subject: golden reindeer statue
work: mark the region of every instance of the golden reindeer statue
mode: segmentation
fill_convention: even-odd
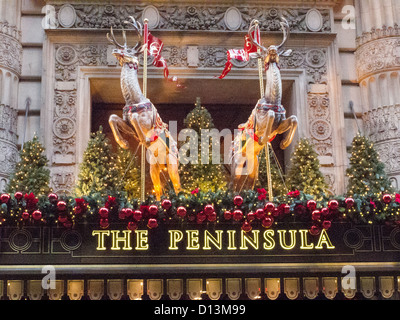
[[[167,129],[167,125],[162,121],[154,105],[143,94],[138,81],[138,66],[139,68],[138,56],[142,53],[147,54],[147,49],[140,45],[143,34],[143,29],[141,24],[132,17],[130,17],[131,21],[125,21],[125,24],[131,25],[138,34],[139,40],[137,44],[133,47],[128,47],[125,30],[122,31],[124,45],[119,44],[114,35],[112,27],[109,34],[107,34],[107,38],[116,48],[111,52],[117,59],[122,68],[120,78],[122,93],[125,100],[125,106],[123,109],[123,119],[114,114],[110,116],[109,123],[115,139],[120,146],[125,149],[129,149],[129,144],[127,140],[123,138],[121,132],[133,136],[147,148],[147,159],[150,164],[150,173],[157,199],[160,200],[163,189],[161,178],[162,172],[166,167],[176,193],[181,190],[178,168],[178,150],[176,141],[174,140]]]
[[[256,42],[253,37],[253,32],[258,26],[258,21],[254,19],[251,23],[248,34],[250,40],[258,49],[258,53],[253,53],[252,57],[264,59],[266,72],[266,86],[264,96],[259,100],[247,122],[238,127],[243,132],[234,139],[234,151],[232,165],[233,186],[236,191],[254,188],[258,175],[258,156],[264,147],[274,139],[276,135],[288,132],[280,145],[281,149],[286,149],[291,143],[294,137],[298,122],[296,116],[286,117],[286,113],[285,109],[282,105],[282,84],[279,63],[280,56],[289,56],[293,50],[281,50],[289,36],[290,28],[286,19],[282,18],[281,26],[284,34],[282,43],[277,46],[272,45],[267,48]],[[245,182],[241,182],[244,178]]]

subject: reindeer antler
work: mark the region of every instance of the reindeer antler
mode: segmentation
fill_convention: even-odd
[[[141,41],[143,34],[143,29],[141,23],[135,20],[135,18],[131,16],[128,17],[133,21],[124,21],[125,24],[129,24],[129,25],[133,26],[133,27],[137,32],[139,37],[139,41],[138,42],[135,46],[134,48],[135,50],[139,47],[141,46]]]
[[[290,34],[290,27],[288,21],[283,17],[281,17],[281,20],[283,21],[280,22],[282,30],[284,35],[283,40],[281,44],[277,46],[277,49],[280,49],[286,42]]]
[[[248,30],[248,35],[252,43],[262,50],[263,52],[267,52],[268,50],[263,46],[255,41],[252,34],[254,30],[258,29],[259,21],[255,19],[253,19],[250,24],[249,31]]]
[[[107,33],[107,38],[109,41],[110,42],[118,47],[122,48],[126,48],[127,44],[126,33],[124,29],[122,27],[122,32],[124,41],[124,45],[119,44],[114,35],[112,25],[110,29],[111,36],[111,38],[109,33]]]

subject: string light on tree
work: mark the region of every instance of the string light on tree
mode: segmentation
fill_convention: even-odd
[[[215,138],[210,138],[211,141],[208,149],[201,146],[201,130],[211,129],[215,128],[213,122],[211,115],[205,107],[201,105],[200,98],[197,98],[194,109],[188,114],[184,121],[185,128],[192,129],[197,132],[197,142],[189,138],[184,143],[190,151],[194,149],[188,146],[190,145],[195,148],[198,147],[198,159],[197,163],[189,163],[184,165],[180,164],[180,174],[182,186],[185,192],[189,193],[198,188],[201,190],[213,191],[220,190],[226,190],[228,177],[226,170],[222,164],[212,164],[212,149],[216,150],[218,143]],[[204,159],[207,151],[209,155],[209,163],[204,165],[200,159]]]
[[[290,189],[302,191],[306,194],[312,195],[320,198],[328,191],[328,186],[322,173],[320,170],[320,165],[317,154],[308,139],[305,138],[300,140],[296,146],[291,158],[291,165],[287,177],[287,184]]]
[[[384,170],[384,164],[380,161],[379,156],[372,143],[369,139],[359,134],[354,137],[352,144],[352,151],[350,159],[350,165],[346,172],[349,179],[348,184],[347,192],[349,196],[358,195],[362,196],[373,195],[379,198],[384,193],[391,193],[393,190],[392,186]]]
[[[23,148],[20,152],[19,156],[20,160],[16,165],[15,170],[6,188],[7,193],[23,192],[24,193],[33,193],[38,196],[43,195],[47,195],[51,190],[49,186],[50,178],[50,170],[47,168],[48,160],[44,153],[45,149],[40,142],[36,134],[33,139],[24,143]]]

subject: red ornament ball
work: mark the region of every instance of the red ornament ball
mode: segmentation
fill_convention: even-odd
[[[213,222],[216,221],[217,217],[217,215],[215,211],[211,212],[208,216],[207,214],[207,219],[209,222]]]
[[[224,212],[224,219],[227,220],[231,220],[232,218],[232,213],[228,210]]]
[[[243,198],[240,196],[235,196],[233,200],[235,206],[242,206],[243,202]]]
[[[155,205],[150,205],[148,209],[149,211],[150,216],[153,217],[157,217],[158,211],[158,207]]]
[[[241,221],[243,218],[243,212],[240,210],[235,210],[233,213],[233,217],[235,221]]]
[[[54,193],[50,193],[48,196],[49,201],[52,202],[57,201],[58,199],[58,195]]]
[[[333,210],[337,210],[339,206],[339,204],[337,200],[332,200],[330,201],[329,201],[328,205],[329,209]]]
[[[137,223],[133,221],[130,221],[127,226],[127,229],[133,231],[135,231],[138,227]]]
[[[210,213],[214,212],[214,207],[211,205],[206,205],[204,208],[204,213],[207,215],[212,214]]]
[[[383,195],[382,199],[385,204],[388,204],[392,202],[392,196],[390,194],[387,194]]]
[[[276,218],[279,217],[280,213],[280,212],[278,208],[274,208],[274,209],[271,214],[272,216]]]
[[[66,202],[62,201],[59,201],[57,204],[57,208],[59,211],[63,211],[66,210],[67,207]]]
[[[168,199],[164,199],[161,204],[161,205],[163,208],[163,209],[167,210],[171,208],[172,204],[170,200]]]
[[[109,222],[107,218],[104,218],[100,219],[100,227],[103,229],[107,229],[109,226]]]
[[[318,210],[316,210],[312,212],[312,220],[317,221],[321,219],[321,212]]]
[[[247,214],[247,218],[248,222],[251,222],[255,220],[256,218],[256,216],[254,212],[250,212]]]
[[[322,208],[320,211],[322,216],[325,217],[327,217],[329,214],[329,209],[327,208]]]
[[[19,200],[18,201],[22,199],[23,197],[23,193],[21,192],[16,192],[14,195],[15,199]]]
[[[132,215],[133,215],[133,219],[136,221],[140,221],[142,219],[143,215],[141,211],[139,210],[135,210]]]
[[[323,220],[322,227],[326,230],[330,229],[330,228],[332,224],[330,220],[325,220],[324,222]]]
[[[319,226],[313,225],[310,229],[310,234],[314,236],[316,236],[320,234],[321,232],[321,228]]]
[[[347,208],[350,208],[354,206],[355,202],[353,198],[349,197],[350,198],[346,198],[345,201]]]
[[[73,222],[70,220],[68,220],[64,222],[63,225],[65,228],[69,229],[73,226]]]
[[[26,221],[27,220],[30,218],[30,214],[28,212],[24,211],[21,216],[22,216],[22,219]]]
[[[181,206],[177,208],[177,215],[182,218],[184,218],[186,216],[187,212],[186,208],[182,206]]]
[[[321,228],[315,225],[313,225],[310,229],[309,231],[311,235],[316,236],[320,234],[321,232]]]
[[[126,217],[126,209],[124,208],[120,210],[118,215],[119,219],[124,220]]]
[[[82,207],[80,206],[75,206],[73,209],[75,214],[78,215],[82,213]]]
[[[271,212],[275,209],[275,205],[272,203],[267,203],[264,208],[264,211],[268,213],[273,213]]]
[[[262,220],[264,219],[266,215],[263,209],[257,209],[255,213],[255,217],[256,216],[258,220]]]
[[[203,223],[201,222],[203,222],[207,219],[207,215],[202,211],[198,213],[197,214],[197,222]]]
[[[109,210],[110,209],[103,207],[99,209],[99,213],[100,217],[106,219],[104,218],[108,218],[109,214]]]
[[[284,212],[285,214],[289,214],[290,212],[290,205],[286,204],[285,204],[284,208]]]
[[[126,218],[128,218],[132,216],[133,216],[134,210],[131,208],[125,208],[125,214]]]
[[[315,210],[317,206],[317,202],[314,200],[309,200],[307,203],[307,207],[310,211],[314,211]]]
[[[246,231],[246,233],[251,231],[252,229],[252,227],[250,223],[246,221],[245,221],[242,226],[241,228],[245,233]]]
[[[157,219],[151,218],[150,220],[149,218],[148,225],[147,223],[148,228],[153,229],[158,227],[158,224]]]
[[[263,219],[262,224],[263,227],[266,228],[270,228],[273,224],[274,221],[273,217],[269,216],[267,216],[267,217]]]
[[[2,194],[0,197],[0,201],[3,203],[8,203],[9,199],[10,199],[10,195],[8,194]]]
[[[40,210],[36,210],[32,213],[32,217],[35,221],[39,221],[42,217],[42,212]]]
[[[68,219],[66,215],[59,215],[58,220],[59,223],[65,223]]]

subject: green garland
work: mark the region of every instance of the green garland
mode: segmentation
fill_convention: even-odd
[[[356,196],[351,198],[341,197],[329,198],[325,196],[321,199],[314,201],[314,197],[298,191],[290,192],[286,195],[275,198],[273,202],[269,203],[266,191],[262,189],[246,191],[236,194],[231,191],[206,192],[196,189],[189,195],[181,193],[177,195],[172,191],[159,202],[153,196],[149,196],[145,202],[141,204],[137,199],[130,201],[124,192],[117,193],[115,197],[103,197],[99,194],[94,194],[77,198],[65,195],[59,196],[53,193],[47,196],[36,196],[32,193],[1,194],[0,199],[0,224],[4,226],[55,226],[70,228],[79,223],[99,223],[102,228],[107,229],[114,223],[126,222],[128,228],[134,229],[147,226],[151,228],[163,223],[174,225],[185,223],[212,224],[229,221],[243,228],[249,228],[257,224],[261,224],[265,227],[273,227],[264,225],[267,217],[269,223],[278,222],[308,222],[317,229],[325,228],[324,221],[342,221],[357,224],[388,224],[396,226],[400,223],[400,194],[386,195]]]

